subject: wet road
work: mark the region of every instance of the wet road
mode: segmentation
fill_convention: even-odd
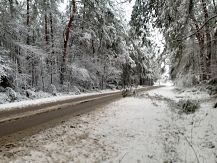
[[[104,105],[112,101],[120,99],[122,97],[121,90],[120,92],[100,94],[98,95],[93,95],[82,97],[74,98],[70,100],[70,99],[55,102],[32,106],[27,108],[9,110],[7,111],[0,112],[0,136],[4,136],[10,134],[35,126],[48,122],[55,119],[62,118],[69,115],[74,116],[89,112],[97,108],[102,105]],[[158,87],[153,86],[150,86],[146,87],[137,89],[137,92],[145,91],[153,89]]]

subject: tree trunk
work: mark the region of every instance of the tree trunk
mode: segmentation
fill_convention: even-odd
[[[50,75],[50,81],[52,85],[53,83],[53,72],[54,58],[54,38],[53,23],[53,17],[51,12],[49,16],[50,16],[50,33],[52,46],[51,49],[51,57],[50,62],[51,66],[50,64],[51,69],[50,67],[51,70]]]
[[[213,45],[213,49],[212,64],[212,76],[216,78],[217,78],[217,49],[216,51],[217,47],[217,28],[215,28],[214,32],[214,36],[213,40],[214,38]]]
[[[81,27],[83,31],[84,30],[85,22],[86,18],[85,20],[86,16],[86,1],[82,2],[84,3],[83,6],[84,4],[83,9],[83,19]]]
[[[30,30],[29,32],[30,28],[30,0],[27,0],[27,21],[26,22],[28,30],[27,39],[26,43],[28,44],[26,45],[30,45],[30,38],[29,34]]]
[[[51,52],[53,56],[54,52],[54,36],[53,23],[53,18],[52,13],[48,14],[50,15],[50,32],[52,47],[52,52]]]
[[[22,73],[21,64],[19,56],[20,54],[20,50],[18,46],[15,46],[15,54],[16,52],[15,56],[16,54],[16,58],[18,73],[21,74]]]
[[[199,25],[198,25],[195,17],[192,11],[191,16],[191,18],[194,23],[197,33],[196,31],[196,37],[198,41],[199,45],[199,52],[200,50],[199,58],[200,74],[200,80],[202,81],[206,80],[207,76],[206,78],[206,68],[205,53],[205,43],[203,31],[198,30],[200,29]]]
[[[201,71],[200,76],[200,80],[203,81],[207,79],[206,67],[205,50],[204,38],[203,35],[199,34],[196,35],[196,36],[199,43],[199,52],[200,50],[199,59],[199,63]]]
[[[36,34],[34,29],[32,32],[32,44],[34,45],[36,41]]]
[[[15,15],[14,11],[15,13],[14,5],[14,1],[13,0],[9,0],[10,8],[10,12],[12,20],[15,16],[14,13]]]
[[[207,79],[210,79],[211,71],[211,60],[212,52],[211,49],[212,51],[211,47],[212,49],[211,44],[212,44],[211,41],[211,36],[209,28],[209,24],[208,23],[205,27],[206,41],[206,58],[205,56],[206,60],[206,69]],[[209,17],[207,9],[207,5],[205,0],[201,0],[202,5],[203,9],[203,11],[205,22],[207,22],[209,18]]]
[[[44,21],[45,25],[44,23],[45,27],[44,25],[45,29],[44,28],[45,31],[45,39],[46,45],[49,45],[49,37],[48,26],[48,22],[47,9],[47,4],[46,0],[44,0],[44,13],[45,11],[44,15],[44,19],[45,23]]]
[[[48,34],[49,36],[48,27],[48,18],[46,12],[44,16],[45,24],[45,39],[46,45],[49,45],[49,37]]]
[[[60,79],[60,84],[63,84],[65,77],[66,70],[67,58],[67,50],[69,38],[70,32],[71,26],[72,28],[72,23],[74,20],[76,12],[76,0],[72,0],[72,8],[73,6],[72,15],[71,13],[69,21],[64,31],[64,35],[63,33],[64,39],[64,44],[63,53],[61,66]]]
[[[214,9],[214,13],[217,14],[217,9],[216,5],[215,0],[213,0]]]

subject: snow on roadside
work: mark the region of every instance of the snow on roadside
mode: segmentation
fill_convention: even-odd
[[[34,129],[33,135],[25,138],[22,133],[13,135],[9,137],[0,138],[0,144],[4,144],[0,148],[0,155],[2,163],[11,162],[23,163],[28,162],[85,162],[125,162],[123,163],[140,162],[156,163],[161,162],[197,162],[197,158],[201,162],[215,163],[217,160],[217,110],[212,108],[214,100],[203,100],[206,95],[199,95],[195,98],[202,100],[200,109],[193,114],[178,114],[170,104],[171,101],[176,102],[180,99],[193,96],[195,92],[184,91],[181,92],[173,87],[163,87],[131,97],[127,97],[91,112],[86,114],[71,118],[68,120],[61,121],[55,126],[47,129],[43,129],[44,125]],[[31,132],[31,128],[28,132],[27,133]]]
[[[88,96],[92,95],[96,95],[104,93],[107,93],[118,92],[118,90],[104,90],[104,91],[88,93],[84,93],[77,95],[73,94],[69,95],[61,95],[44,98],[38,99],[30,99],[22,101],[10,103],[2,104],[0,104],[0,113],[1,111],[10,110],[24,108],[30,106],[38,106],[42,104],[50,103],[60,101],[67,100],[75,98]],[[2,97],[7,97],[6,95]]]
[[[217,162],[217,110],[213,108],[214,105],[217,101],[217,99],[211,99],[207,92],[201,91],[196,88],[192,88],[181,90],[174,87],[164,87],[159,89],[157,93],[155,89],[154,91],[150,91],[146,97],[148,97],[155,101],[159,102],[159,100],[164,101],[168,104],[170,111],[167,111],[167,119],[162,122],[162,128],[160,129],[161,137],[164,143],[165,154],[167,152],[167,162],[206,162],[213,163]],[[177,109],[174,104],[183,99],[186,100],[197,100],[200,105],[199,109],[193,114],[180,114],[174,110]]]
[[[4,151],[0,156],[4,162],[38,162],[39,157],[41,162],[102,162],[106,161],[117,162],[138,162],[145,159],[149,162],[162,161],[161,152],[159,145],[157,141],[159,126],[159,120],[165,117],[164,110],[158,107],[152,105],[151,100],[146,100],[135,97],[128,97],[112,103],[102,108],[85,115],[78,116],[67,121],[58,126],[44,130],[26,139],[21,139],[11,148],[2,147],[0,150]]]

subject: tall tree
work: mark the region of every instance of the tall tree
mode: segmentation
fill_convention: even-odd
[[[47,1],[48,0],[44,0],[44,24],[45,30],[44,28],[45,34],[45,40],[47,47],[49,44],[49,37],[48,24],[48,20],[49,22],[47,14],[48,5],[49,5]]]
[[[70,33],[70,29],[71,31],[73,21],[74,21],[77,10],[76,7],[76,0],[72,0],[71,2],[72,8],[73,8],[71,13],[70,16],[68,23],[65,28],[63,35],[64,39],[64,43],[63,47],[64,46],[63,50],[62,61],[60,71],[60,84],[63,84],[64,80],[64,76],[66,72],[67,58],[67,50]]]
[[[26,4],[27,8],[26,12],[27,10],[26,17],[27,15],[26,20],[26,25],[28,30],[27,37],[27,42],[26,40],[27,45],[30,45],[30,35],[29,37],[30,29],[30,0],[27,0],[27,6]]]
[[[175,80],[183,76],[189,75],[197,79],[200,75],[200,82],[211,78],[212,67],[213,63],[212,62],[212,44],[215,44],[212,40],[212,31],[217,15],[210,15],[216,11],[215,1],[195,0],[186,1],[176,0],[177,1],[170,0],[166,1],[162,0],[151,0],[143,1],[137,0],[133,12],[131,22],[132,29],[134,30],[136,35],[143,38],[143,40],[147,40],[147,36],[149,29],[150,24],[155,27],[161,28],[162,33],[163,32],[166,43],[166,50],[170,57],[171,63],[171,78]],[[197,69],[195,66],[189,65],[187,58],[193,60],[197,62]],[[199,53],[193,57],[187,53],[190,51],[195,51],[198,47]],[[194,50],[189,44],[190,41],[195,45]],[[199,60],[197,59],[197,55],[199,56]]]
[[[206,43],[207,44],[206,47],[206,58],[205,56],[206,62],[206,69],[207,79],[210,79],[211,75],[210,77],[211,73],[211,63],[212,49],[211,44],[212,46],[211,37],[209,24],[211,23],[208,23],[205,27]],[[203,9],[204,21],[207,22],[209,20],[209,16],[207,8],[207,4],[205,0],[201,0],[202,8]]]

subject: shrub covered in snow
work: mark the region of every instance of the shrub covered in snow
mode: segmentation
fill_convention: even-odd
[[[125,97],[135,95],[136,93],[135,89],[131,89],[133,88],[129,89],[124,89],[122,92],[122,96]]]
[[[181,75],[178,77],[177,78],[175,81],[175,85],[179,87],[191,87],[199,83],[199,79],[193,74],[187,73],[189,74]]]
[[[209,85],[205,88],[208,89],[208,93],[211,95],[216,95],[217,93],[217,84],[213,84],[215,85]]]
[[[213,78],[208,81],[208,84],[213,85],[217,85],[217,77]]]
[[[29,89],[27,89],[26,92],[26,97],[31,98],[32,98],[32,99],[36,97],[35,92]]]
[[[184,113],[189,114],[194,113],[199,107],[199,102],[195,100],[191,100],[187,99],[189,100],[180,100],[177,105],[178,105],[179,110],[180,108],[180,113]]]
[[[81,93],[79,89],[77,88],[79,87],[73,86],[73,91],[76,95]]]
[[[129,93],[129,90],[128,89],[124,89],[122,92],[122,95],[123,97],[127,97]]]
[[[0,92],[5,92],[6,90],[4,87],[0,86]]]
[[[6,50],[0,46],[0,80],[1,82],[1,77],[4,76],[8,76],[8,72],[12,70],[11,69],[10,65],[11,65],[9,61],[9,57],[7,56],[9,53],[10,52]]]
[[[17,98],[17,94],[16,93],[12,88],[8,87],[6,88],[8,99],[9,97],[9,101],[12,102],[16,100]]]
[[[78,67],[77,65],[72,65],[71,68],[71,82],[82,87],[86,89],[90,89],[92,84],[92,80],[90,76],[89,71],[85,68]]]
[[[49,93],[50,93],[54,96],[58,95],[57,94],[57,90],[55,85],[51,84],[49,88]]]

